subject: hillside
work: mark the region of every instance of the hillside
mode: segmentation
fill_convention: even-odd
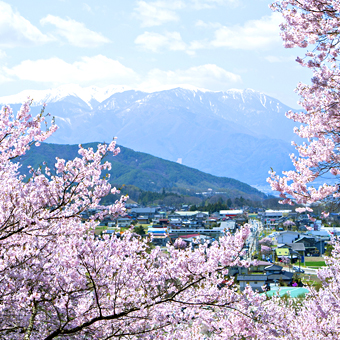
[[[109,156],[105,159],[112,163],[111,178],[110,182],[118,186],[125,185],[134,185],[144,190],[153,191],[159,191],[163,189],[190,193],[206,191],[210,188],[215,191],[224,191],[228,197],[237,197],[242,196],[249,199],[256,200],[261,200],[267,197],[265,194],[250,186],[249,185],[234,179],[214,176],[186,166],[159,158],[142,152],[136,152],[128,148],[120,146],[122,152],[115,157]],[[25,156],[21,157],[20,161],[23,165],[21,168],[22,173],[28,174],[27,166],[32,165],[35,169],[45,161],[52,169],[56,156],[68,160],[77,157],[78,145],[66,145],[42,143],[40,147],[33,146]],[[84,147],[96,147],[96,143],[83,144]]]

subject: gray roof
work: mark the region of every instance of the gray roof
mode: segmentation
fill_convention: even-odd
[[[290,243],[286,245],[288,246],[294,251],[305,251],[305,247],[304,243]]]
[[[271,264],[270,262],[264,261],[257,261],[257,263],[252,265],[253,266],[270,266]]]
[[[155,213],[156,209],[154,208],[146,207],[148,208],[131,208],[131,213],[135,212],[136,213],[143,213],[141,214],[150,213]]]
[[[240,281],[266,281],[267,279],[267,275],[238,275],[237,280]]]
[[[304,235],[302,236],[296,240],[294,240],[294,243],[300,243],[298,242],[304,240],[302,239],[316,240],[316,237],[314,236],[310,236]]]
[[[269,271],[275,271],[282,270],[283,267],[278,265],[272,264],[274,265],[267,266],[269,267],[264,268],[264,270]]]
[[[293,231],[288,231],[290,230],[286,231],[283,231],[278,234],[280,235],[287,234],[300,235],[301,233]]]
[[[292,279],[294,274],[289,272],[284,272],[284,274],[275,274],[269,275],[267,276],[269,280],[281,280],[279,279],[286,280],[290,280]]]

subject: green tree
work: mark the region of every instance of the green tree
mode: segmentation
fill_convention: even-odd
[[[143,237],[144,236],[146,235],[145,231],[143,227],[144,226],[139,225],[139,226],[134,227],[133,232],[134,232],[139,235]]]

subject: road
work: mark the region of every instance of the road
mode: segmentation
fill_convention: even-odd
[[[306,272],[304,273],[307,274],[316,275],[317,271],[316,269],[304,268],[302,269]]]
[[[251,260],[251,254],[257,250],[258,242],[258,236],[262,228],[262,223],[256,220],[250,220],[251,228],[252,229],[246,241],[246,246],[249,247],[247,253],[247,259],[250,260]]]

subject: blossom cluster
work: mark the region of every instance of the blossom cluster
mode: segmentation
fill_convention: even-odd
[[[339,116],[340,106],[340,78],[339,59],[340,49],[339,42],[340,34],[339,30],[340,22],[340,5],[338,0],[300,0],[275,1],[271,6],[273,10],[281,13],[285,21],[281,25],[281,35],[286,48],[300,47],[306,50],[305,56],[296,58],[298,64],[311,70],[312,74],[311,84],[299,83],[296,90],[301,99],[299,103],[304,111],[298,112],[287,112],[287,117],[301,124],[295,130],[296,134],[308,141],[300,145],[294,144],[299,156],[292,154],[291,157],[295,170],[284,172],[282,178],[272,171],[268,180],[274,190],[279,191],[284,203],[292,204],[292,200],[299,204],[313,203],[328,198],[335,199],[339,197],[338,176],[340,172],[339,166],[340,158],[339,140],[340,122]],[[334,179],[317,187],[310,184],[328,174]]]

